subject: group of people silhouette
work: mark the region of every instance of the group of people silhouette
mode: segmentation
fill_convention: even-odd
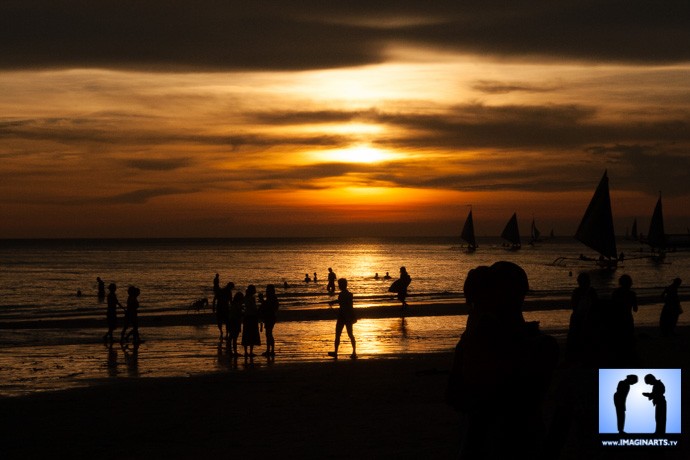
[[[274,284],[268,284],[265,289],[265,293],[258,293],[258,305],[256,300],[257,290],[254,284],[249,284],[244,292],[238,291],[233,296],[234,282],[229,282],[220,288],[219,273],[214,278],[214,295],[212,303],[212,310],[216,317],[216,322],[219,332],[219,340],[226,339],[234,356],[241,356],[238,352],[238,341],[244,348],[244,357],[255,357],[254,346],[261,346],[261,329],[265,330],[266,351],[261,354],[267,357],[275,357],[275,341],[273,332],[277,319],[277,312],[279,308],[279,303]]]
[[[120,303],[117,296],[117,287],[115,283],[110,283],[108,287],[108,294],[103,296],[107,299],[106,321],[107,319],[108,330],[103,338],[105,342],[110,343],[114,341],[113,333],[118,324],[117,308],[124,310],[124,322],[120,337],[120,341],[123,345],[131,336],[135,345],[142,343],[139,333],[138,314],[140,289],[135,286],[129,286],[127,291],[128,295],[125,306]],[[104,292],[104,283],[99,276],[97,279],[99,300],[101,298],[101,288]]]

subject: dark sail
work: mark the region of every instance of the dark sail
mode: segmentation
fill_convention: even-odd
[[[470,210],[464,225],[461,233],[461,237],[468,245],[469,249],[476,249],[477,245],[475,237],[473,221],[472,210]]]
[[[534,219],[532,220],[531,229],[531,241],[532,243],[537,242],[540,240],[541,232],[537,229],[536,224]]]
[[[575,234],[576,239],[605,257],[613,259],[617,258],[617,251],[610,200],[607,172],[605,171],[603,176],[585,212],[581,222]]]
[[[647,237],[647,242],[652,248],[666,249],[666,238],[663,219],[661,196],[660,196],[656,204],[650,224],[649,231]]]
[[[516,213],[514,213],[508,222],[501,235],[501,237],[511,243],[513,247],[520,247],[521,243]]]
[[[637,227],[637,222],[636,218],[635,218],[632,225],[631,236],[631,237],[633,240],[637,240],[639,239]]]

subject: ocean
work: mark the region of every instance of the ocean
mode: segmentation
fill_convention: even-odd
[[[537,307],[554,303],[566,305],[579,271],[591,272],[594,287],[604,295],[616,286],[619,275],[630,274],[637,296],[650,298],[652,307],[641,309],[636,318],[637,324],[657,324],[662,290],[676,277],[690,280],[690,252],[669,252],[663,263],[654,262],[640,243],[621,239],[618,249],[627,256],[615,271],[598,270],[593,263],[578,260],[581,253],[591,257],[593,252],[571,237],[556,237],[513,251],[506,249],[499,238],[479,238],[477,251],[466,253],[457,238],[179,239],[127,240],[0,240],[0,396],[94,384],[104,379],[149,376],[175,376],[242,368],[242,364],[233,364],[219,338],[209,310],[199,314],[209,315],[208,325],[141,328],[145,341],[133,359],[131,350],[103,346],[101,338],[105,330],[105,305],[97,300],[97,276],[107,284],[116,282],[121,303],[125,304],[128,285],[140,287],[141,316],[185,317],[193,300],[206,297],[211,301],[213,278],[218,272],[222,286],[231,280],[242,291],[252,283],[262,292],[267,284],[276,284],[281,310],[325,309],[334,297],[325,291],[328,268],[348,280],[357,308],[384,307],[399,308],[399,303],[387,289],[404,265],[412,278],[408,301],[411,310],[416,304],[463,303],[462,287],[469,269],[506,259],[522,266],[529,276],[530,292],[525,302],[538,305],[525,316],[551,329],[567,330],[568,310]],[[399,318],[362,319],[354,326],[361,358],[452,350],[464,326],[464,316],[418,317]],[[332,346],[334,321],[292,321],[276,325],[276,362],[323,360]],[[20,322],[63,320],[65,324],[82,319],[103,320],[103,330],[90,328],[12,327]],[[317,282],[304,282],[305,273],[312,278],[317,273]],[[349,351],[349,343],[345,335],[341,347]],[[681,297],[690,291],[682,284]],[[256,361],[254,367],[270,365]],[[382,279],[389,272],[391,280]]]

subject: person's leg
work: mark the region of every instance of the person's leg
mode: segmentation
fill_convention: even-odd
[[[344,324],[341,320],[338,320],[336,324],[335,338],[334,345],[334,351],[332,352],[328,352],[329,356],[336,357],[337,359],[338,350],[340,342],[340,338]]]
[[[352,353],[351,357],[355,358],[357,357],[356,350],[356,341],[353,332],[353,327],[352,323],[348,323],[346,326],[348,336],[349,336],[352,346]]]

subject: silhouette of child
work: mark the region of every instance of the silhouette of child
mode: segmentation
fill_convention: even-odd
[[[139,304],[138,297],[141,291],[136,287],[131,285],[128,289],[128,297],[126,303],[125,320],[121,335],[121,342],[128,340],[130,336],[133,336],[133,343],[137,344],[141,342],[139,334],[138,323],[138,314]],[[131,330],[128,332],[126,331],[131,326]]]
[[[589,274],[582,272],[577,277],[578,287],[574,289],[571,298],[571,311],[569,328],[566,343],[565,358],[568,363],[579,365],[591,365],[594,358],[598,333],[598,322],[597,318],[598,298],[596,290],[592,287]]]
[[[467,326],[457,345],[447,388],[447,401],[466,418],[466,429],[461,440],[461,458],[539,458],[542,452],[542,436],[546,433],[541,411],[541,405],[559,358],[559,349],[556,340],[540,331],[538,322],[525,322],[522,313],[523,302],[528,289],[528,278],[523,269],[512,262],[499,261],[488,267],[478,267],[469,272],[464,288],[466,299],[470,305]]]
[[[261,345],[259,326],[258,307],[257,309],[255,294],[256,296],[256,289],[254,285],[249,285],[245,291],[242,330],[242,345],[244,348],[244,357],[252,357],[256,356],[253,352],[253,347]]]
[[[352,353],[350,357],[353,359],[357,359],[356,348],[356,341],[353,332],[353,324],[357,322],[354,310],[353,301],[353,294],[347,288],[348,283],[346,278],[340,278],[338,281],[338,286],[341,291],[338,296],[337,303],[339,304],[338,315],[336,325],[334,348],[334,352],[328,352],[328,355],[337,359],[341,333],[344,326],[346,329],[352,345]],[[330,301],[328,305],[333,305],[336,301]]]
[[[123,308],[118,299],[116,293],[116,284],[111,283],[108,288],[109,292],[107,296],[107,310],[106,314],[108,329],[107,333],[104,336],[104,340],[112,342],[113,340],[113,332],[117,325],[117,307]]]

